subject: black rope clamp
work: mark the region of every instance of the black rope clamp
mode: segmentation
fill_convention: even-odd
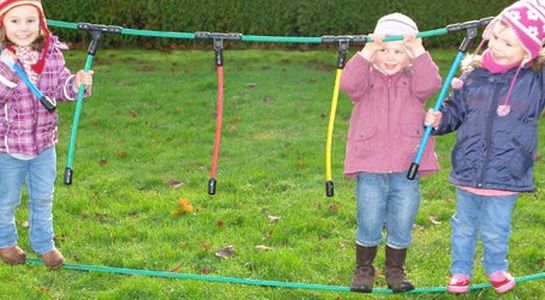
[[[213,44],[215,53],[215,62],[216,66],[223,66],[224,59],[223,58],[223,51],[224,47],[223,42],[224,40],[233,41],[238,41],[242,40],[242,33],[213,33],[201,31],[195,33],[195,39],[204,40],[213,40]]]
[[[95,56],[98,49],[103,32],[104,33],[122,34],[123,27],[119,26],[111,25],[93,24],[89,23],[77,23],[77,30],[89,31],[91,33],[92,39],[88,49],[88,54]]]
[[[321,40],[323,44],[324,43],[339,43],[338,50],[337,69],[343,69],[346,62],[346,57],[349,49],[350,43],[357,44],[365,44],[367,41],[366,37],[362,35],[350,36],[352,35],[345,35],[341,36],[322,36]]]
[[[479,20],[468,21],[463,23],[459,23],[448,25],[446,28],[449,33],[459,31],[466,30],[466,36],[459,47],[459,51],[465,53],[468,49],[473,40],[477,37],[478,33],[478,27],[485,27],[495,18],[491,17],[486,17],[488,18],[483,18]]]
[[[449,33],[455,32],[457,31],[468,30],[472,28],[482,27],[486,27],[494,18],[495,17],[487,17],[482,19],[469,21],[462,23],[458,23],[447,25],[446,28]]]

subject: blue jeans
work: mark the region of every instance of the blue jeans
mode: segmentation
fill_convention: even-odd
[[[483,255],[482,262],[486,274],[489,275],[495,272],[508,270],[508,264],[507,260],[510,232],[511,234],[511,217],[515,202],[518,198],[518,195],[506,196],[481,196],[457,188],[457,206],[455,215],[451,218],[452,232],[452,255],[451,274],[464,274],[469,276],[473,276],[473,263],[477,239],[479,234],[483,245]]]
[[[382,227],[386,226],[387,236],[386,241],[389,246],[396,249],[404,249],[410,246],[412,239],[412,229],[419,206],[421,196],[418,178],[414,180],[408,180],[405,173],[390,173],[386,174],[358,173],[357,178],[356,192],[357,196],[357,223],[358,227],[355,235],[357,244],[368,247],[376,246],[382,241]]]
[[[23,160],[17,159],[5,153],[0,153],[0,248],[7,248],[17,244],[17,233],[15,219],[15,210],[20,205],[22,188],[26,181],[27,190],[29,194],[29,221],[30,229],[29,238],[32,249],[40,255],[54,248],[52,207],[55,176],[56,178],[56,157],[55,148],[51,147],[45,150],[36,157],[30,160]]]

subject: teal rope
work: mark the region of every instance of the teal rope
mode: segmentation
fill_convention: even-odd
[[[168,32],[158,31],[146,30],[126,29],[122,29],[121,34],[132,35],[142,36],[157,37],[171,38],[186,39],[192,39],[196,38],[194,33],[179,32]]]
[[[295,43],[318,44],[322,43],[322,37],[299,37],[277,36],[242,35],[242,41],[249,42],[260,42],[283,43]],[[121,34],[140,36],[169,38],[188,39],[195,39],[195,34],[187,32],[170,32],[147,30],[141,30],[125,28],[121,30]],[[53,27],[57,27],[77,30],[77,24],[67,22],[52,20],[47,20],[47,25]],[[445,28],[442,28],[418,33],[418,37],[424,38],[447,34],[448,30]],[[391,41],[402,40],[403,36],[399,35],[397,36],[390,36],[385,38],[384,41]],[[367,37],[366,37],[367,43],[373,40]]]
[[[275,281],[242,278],[202,275],[186,274],[160,271],[140,270],[136,269],[118,268],[102,266],[81,265],[69,264],[64,264],[63,268],[70,270],[88,271],[129,275],[137,275],[154,277],[171,278],[191,280],[196,280],[214,282],[219,282],[260,286],[288,288],[301,289],[341,292],[351,292],[348,287],[301,283]],[[442,293],[447,291],[447,287],[432,287],[430,288],[418,288],[406,294]],[[530,275],[516,278],[517,283],[545,278],[545,273]],[[377,289],[373,289],[373,294],[390,294],[394,293],[390,289],[381,288]],[[477,290],[491,288],[490,284],[471,285],[471,290]],[[29,258],[26,261],[31,264],[38,265],[43,265],[42,260]]]

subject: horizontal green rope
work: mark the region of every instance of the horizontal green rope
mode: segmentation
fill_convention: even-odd
[[[259,286],[288,288],[318,290],[323,291],[346,292],[351,292],[348,287],[301,283],[286,282],[229,277],[202,275],[187,274],[159,271],[144,270],[98,266],[85,265],[65,264],[64,269],[118,274],[131,275],[137,275],[154,277],[171,278],[191,280],[196,280],[212,282],[218,282]],[[447,287],[432,287],[430,288],[419,288],[406,293],[409,294],[440,293],[447,292]],[[522,282],[535,280],[545,278],[545,273],[542,273],[516,278],[516,282]],[[373,294],[392,294],[392,290],[381,288],[379,289],[373,289]],[[491,284],[480,284],[476,285],[472,285],[470,289],[475,290],[490,288]],[[36,265],[43,265],[43,260],[28,258],[26,262]]]
[[[318,44],[322,43],[322,37],[299,37],[277,36],[241,35],[241,40],[245,42],[259,42],[282,43],[295,43]],[[121,34],[140,36],[168,38],[189,39],[195,39],[195,34],[187,32],[171,32],[147,30],[142,30],[123,28]],[[47,26],[78,30],[78,24],[61,21],[51,20],[47,20]],[[445,28],[442,28],[418,33],[418,37],[424,38],[447,34],[448,30]],[[384,41],[389,41],[402,40],[404,36],[398,35],[396,36],[390,36],[385,38]],[[367,42],[373,41],[369,37],[365,37]]]

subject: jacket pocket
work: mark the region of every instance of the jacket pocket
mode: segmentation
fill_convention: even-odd
[[[406,154],[413,157],[416,153],[420,144],[423,134],[424,129],[423,128],[413,124],[401,124],[401,141],[403,144],[399,146],[403,149]]]
[[[359,157],[364,157],[369,155],[374,152],[374,149],[378,149],[376,143],[372,143],[371,141],[376,135],[378,130],[376,126],[370,127],[364,126],[361,131],[357,132],[355,139],[355,145],[354,149],[355,151],[355,155]]]
[[[531,153],[527,151],[524,147],[516,138],[512,138],[512,141],[516,149],[513,154],[507,162],[506,160],[508,170],[510,171],[512,177],[516,179],[522,178],[531,167],[533,163],[533,161]]]

